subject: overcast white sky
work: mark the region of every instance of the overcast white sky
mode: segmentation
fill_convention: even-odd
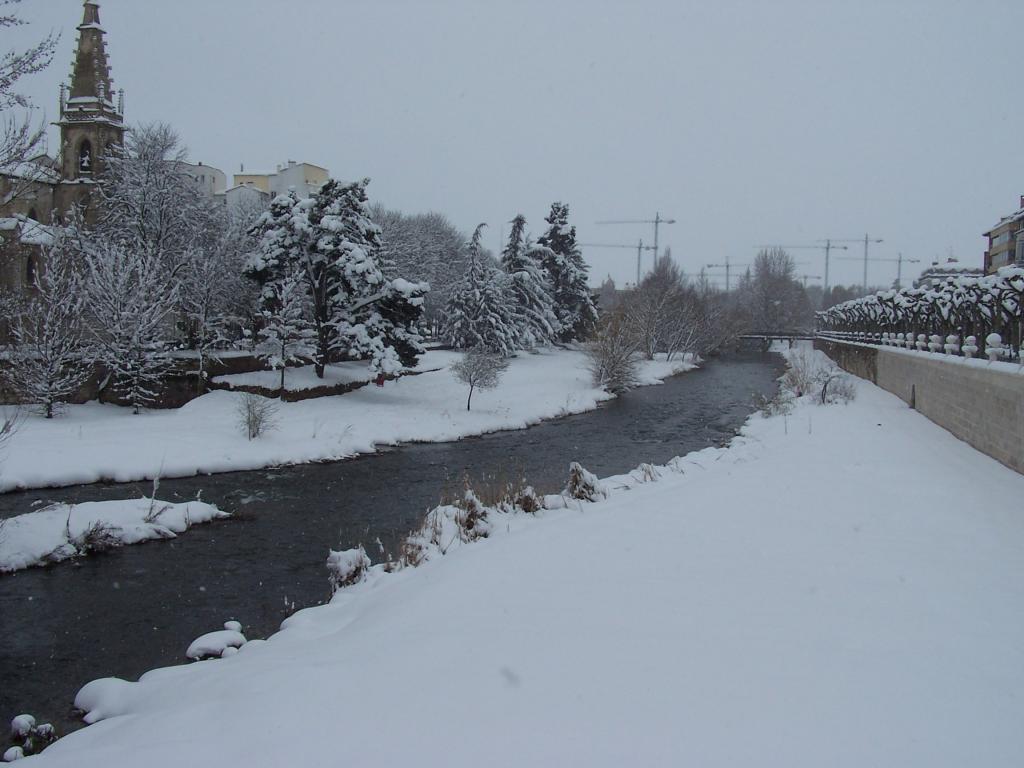
[[[405,212],[440,210],[466,231],[482,220],[491,224],[487,243],[495,248],[503,224],[522,211],[538,235],[552,200],[568,201],[583,242],[633,243],[652,234],[646,226],[595,226],[598,219],[650,219],[657,210],[678,222],[663,229],[662,240],[690,273],[711,262],[750,262],[759,243],[802,244],[825,238],[884,237],[872,254],[893,259],[899,252],[927,263],[952,251],[965,265],[980,265],[985,244],[980,234],[1016,207],[1024,188],[1024,2],[1012,0],[701,2],[569,0],[215,0],[105,0],[101,5],[116,87],[125,88],[129,122],[167,121],[176,127],[197,160],[226,170],[271,168],[289,158],[324,165],[340,178],[371,177],[371,196]],[[22,15],[33,24],[8,35],[7,49],[53,28],[64,31],[59,56],[50,70],[33,78],[26,88],[51,120],[56,117],[58,84],[68,78],[81,0],[23,0]],[[608,273],[621,283],[635,276],[635,252],[587,249],[595,283]],[[860,282],[860,263],[833,262],[832,282]],[[807,274],[822,275],[823,258],[816,250],[794,251]],[[894,279],[895,263],[871,265],[872,284]]]

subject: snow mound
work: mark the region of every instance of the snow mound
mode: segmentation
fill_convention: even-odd
[[[248,641],[240,631],[232,629],[225,629],[202,635],[191,643],[187,650],[186,657],[192,660],[199,660],[223,656],[228,649],[236,651]],[[238,622],[228,622],[234,624]]]
[[[173,538],[193,525],[230,517],[215,506],[197,501],[174,504],[147,498],[84,503],[76,505],[58,504],[1,521],[0,536],[0,573],[8,573],[30,567],[51,564],[75,557],[118,547],[152,540]]]

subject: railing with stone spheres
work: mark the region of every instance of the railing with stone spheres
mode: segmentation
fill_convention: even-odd
[[[1024,363],[1024,267],[1005,267],[995,274],[981,277],[951,277],[943,283],[927,288],[885,291],[837,305],[816,315],[818,336],[825,339],[894,347],[965,357],[979,357],[991,360]]]

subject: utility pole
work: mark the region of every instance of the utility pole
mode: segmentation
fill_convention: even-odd
[[[661,217],[660,212],[656,212],[654,219],[648,220],[617,220],[599,221],[595,223],[598,225],[640,224],[654,224],[654,243],[653,247],[645,248],[654,251],[654,261],[656,262],[659,255],[658,249],[659,245],[660,226],[663,224],[672,224],[676,223],[675,219]]]

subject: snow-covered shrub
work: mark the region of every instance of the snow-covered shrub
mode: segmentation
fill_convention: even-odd
[[[330,551],[326,562],[332,593],[344,588],[355,584],[363,580],[371,564],[370,560],[361,544],[357,548],[341,551]]]
[[[451,370],[456,379],[468,386],[469,390],[466,408],[468,412],[471,408],[471,399],[476,389],[489,390],[498,386],[501,376],[508,368],[508,360],[501,355],[491,352],[484,348],[476,347],[467,351],[462,360],[452,365]]]
[[[488,536],[491,530],[488,521],[488,509],[480,500],[472,489],[467,488],[461,500],[454,505],[457,511],[454,519],[458,527],[460,540],[465,544]]]
[[[768,417],[780,415],[785,415],[791,413],[794,407],[794,399],[792,393],[785,389],[781,388],[771,397],[759,394],[754,395],[754,407],[760,412]]]
[[[238,425],[251,441],[255,439],[276,427],[277,422],[278,406],[275,401],[252,393],[243,393],[237,406]]]
[[[782,378],[782,387],[797,398],[815,391],[822,379],[822,370],[812,355],[803,350],[799,350],[789,356],[787,370]]]
[[[617,313],[605,317],[595,339],[586,346],[588,366],[594,385],[614,394],[619,394],[637,386],[639,381],[638,372],[640,353],[636,338],[626,325],[625,318]]]
[[[535,514],[543,508],[543,501],[537,494],[532,486],[526,486],[519,491],[515,496],[514,503],[515,508],[529,514]]]
[[[77,536],[67,538],[71,545],[82,555],[95,554],[106,552],[121,547],[123,543],[122,539],[118,536],[116,530],[104,521],[96,520],[91,523],[84,531]]]
[[[41,753],[44,749],[57,740],[57,733],[50,723],[37,724],[36,718],[29,714],[23,714],[15,717],[11,722],[11,738],[14,745],[4,753],[3,761],[10,762]]]
[[[853,378],[838,371],[832,371],[824,379],[821,386],[820,403],[825,404],[841,403],[846,404],[853,401],[856,396],[856,385]]]
[[[577,462],[573,462],[570,466],[570,472],[565,494],[574,499],[595,502],[608,496],[607,490],[597,477]]]

